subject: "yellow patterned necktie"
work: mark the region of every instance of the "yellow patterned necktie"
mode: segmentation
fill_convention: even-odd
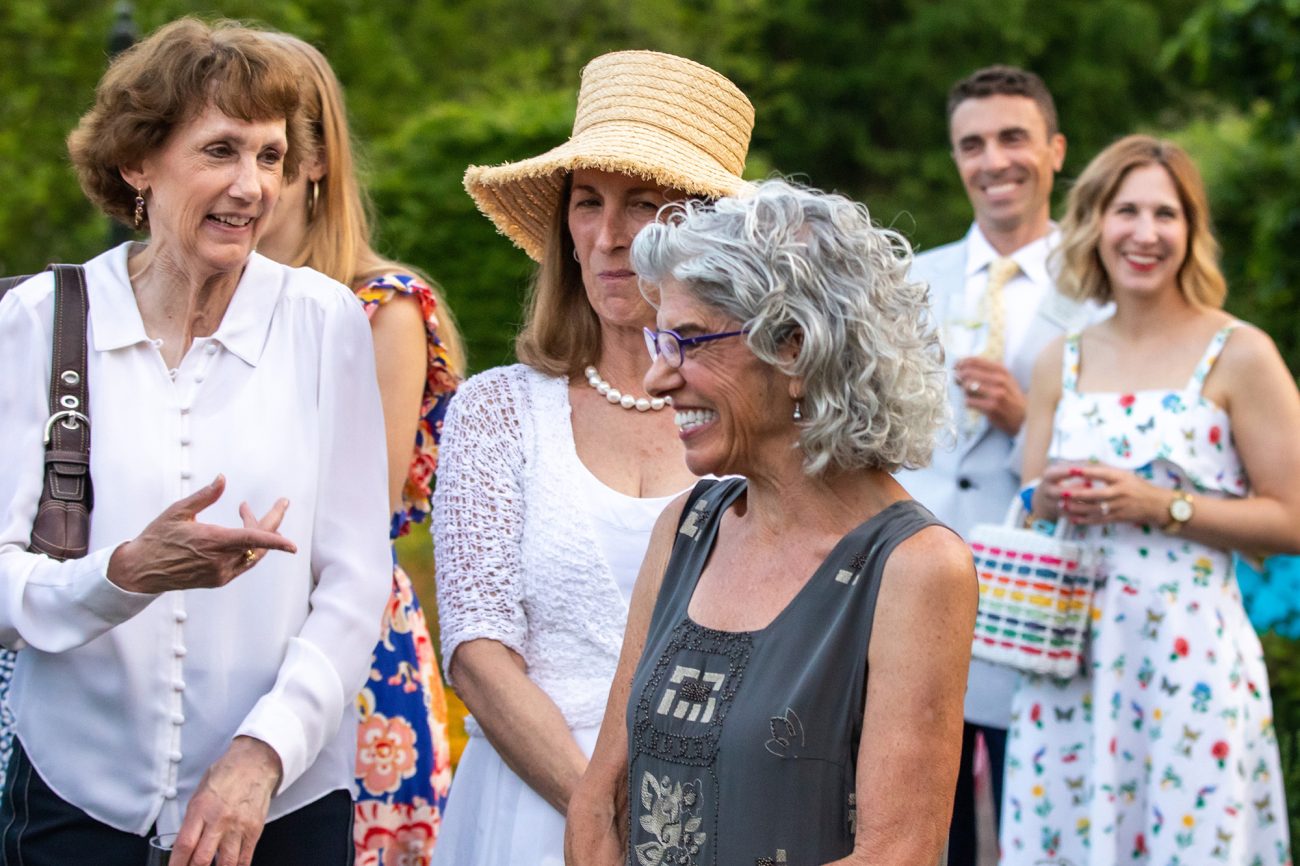
[[[977,355],[982,358],[1003,364],[1006,344],[1004,292],[1005,285],[1021,271],[1018,265],[1012,258],[997,257],[988,266],[986,287],[981,300],[981,316],[987,328],[984,346]],[[975,409],[968,409],[966,430],[972,433],[979,425],[983,415]]]
[[[980,357],[1003,364],[1006,344],[1004,292],[1005,285],[1021,271],[1018,265],[1012,258],[1000,257],[992,261],[988,267],[988,276],[982,303],[982,317],[988,327],[984,346],[980,353]]]

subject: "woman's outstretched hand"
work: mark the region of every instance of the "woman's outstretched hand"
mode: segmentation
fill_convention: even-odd
[[[220,587],[249,570],[271,549],[296,554],[296,546],[277,531],[289,504],[287,499],[279,499],[263,517],[257,518],[246,503],[241,504],[239,512],[244,524],[242,528],[230,528],[197,521],[197,515],[218,500],[226,489],[224,476],[219,475],[212,483],[169,506],[134,539],[119,546],[110,557],[107,579],[126,591],[141,593],[158,593],[174,590]]]

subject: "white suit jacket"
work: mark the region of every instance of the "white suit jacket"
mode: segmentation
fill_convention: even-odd
[[[931,465],[923,469],[899,472],[897,478],[910,493],[954,530],[966,537],[976,523],[1001,521],[1020,486],[1020,438],[1009,436],[982,418],[972,432],[950,434],[937,444]],[[1022,340],[1009,342],[1013,351],[1003,361],[1022,388],[1027,391],[1036,357],[1054,337],[1080,329],[1094,318],[1094,307],[1068,299],[1054,291],[1040,290],[1037,309]],[[942,324],[950,303],[961,304],[966,284],[967,239],[962,240],[925,252],[914,260],[911,276],[929,283],[932,315]],[[1008,728],[1015,674],[1009,669],[974,661],[966,695],[966,720],[998,728]],[[950,400],[954,419],[962,419],[966,411],[962,391],[949,376]],[[947,357],[949,370],[959,358]]]

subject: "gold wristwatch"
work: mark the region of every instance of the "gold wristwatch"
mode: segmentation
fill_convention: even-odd
[[[1176,492],[1168,507],[1169,522],[1161,528],[1166,534],[1177,535],[1194,514],[1194,508],[1192,498],[1187,492]]]

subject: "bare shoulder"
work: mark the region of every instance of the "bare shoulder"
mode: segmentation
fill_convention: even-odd
[[[1239,368],[1244,372],[1257,371],[1270,367],[1282,360],[1271,337],[1260,328],[1245,322],[1239,322],[1233,329],[1231,334],[1225,343],[1218,363],[1224,366],[1225,370],[1234,371]]]
[[[1294,382],[1273,340],[1258,327],[1242,322],[1235,327],[1223,347],[1221,353],[1204,386],[1206,396],[1230,409],[1235,397],[1254,402],[1267,395],[1280,398],[1284,392],[1289,395],[1294,389]]]
[[[375,334],[398,339],[405,337],[423,343],[425,339],[425,325],[422,308],[419,300],[414,294],[395,294],[377,307],[370,316],[372,329]]]
[[[1045,358],[1050,358],[1059,361],[1069,335],[1065,334],[1058,334],[1049,341],[1040,352],[1038,357],[1040,361]]]
[[[921,591],[956,591],[964,587],[973,590],[975,586],[973,561],[969,547],[962,538],[944,525],[931,525],[915,533],[900,543],[890,556],[883,571],[886,584],[895,583],[901,578],[910,586]]]
[[[924,528],[899,544],[885,564],[869,651],[872,662],[888,669],[918,672],[915,660],[908,661],[921,646],[930,660],[921,667],[931,666],[937,660],[946,659],[954,665],[965,664],[961,655],[969,653],[970,637],[974,625],[978,592],[973,561],[968,547],[960,537],[944,526],[935,525]]]
[[[1039,353],[1035,361],[1033,375],[1036,378],[1048,373],[1059,378],[1064,349],[1068,336],[1063,334],[1052,338]]]

